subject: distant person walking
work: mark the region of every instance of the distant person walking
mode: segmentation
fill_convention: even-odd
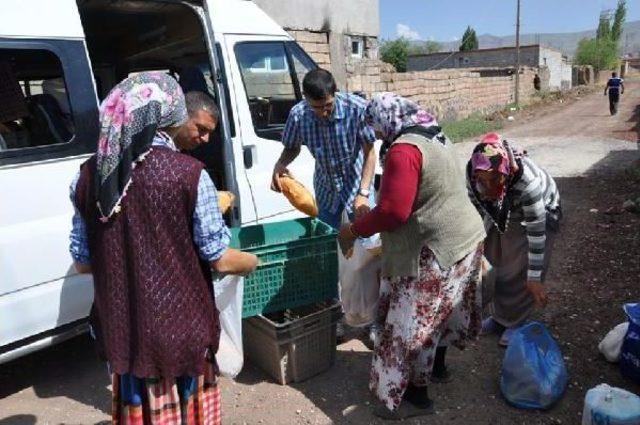
[[[621,94],[624,94],[624,83],[622,78],[618,77],[616,72],[613,72],[611,77],[608,81],[604,91],[604,95],[606,96],[608,91],[609,99],[609,107],[611,115],[616,115],[618,111],[618,106]]]

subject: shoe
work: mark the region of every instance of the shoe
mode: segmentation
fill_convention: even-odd
[[[399,407],[395,410],[389,410],[384,404],[380,404],[373,409],[373,414],[378,417],[387,420],[401,420],[413,417],[424,416],[429,415],[434,413],[433,401],[431,402],[427,408],[421,408],[407,402],[408,403],[401,403]]]
[[[503,347],[507,347],[509,344],[511,338],[516,329],[512,328],[507,328],[502,334],[499,341],[499,345]]]
[[[482,321],[482,325],[480,333],[481,337],[482,336],[498,333],[501,330],[502,326],[495,321],[492,317],[488,317]]]
[[[444,371],[443,372],[435,373],[432,372],[430,379],[431,383],[441,384],[448,383],[452,381],[453,379],[453,375],[450,370],[450,369],[445,367]]]

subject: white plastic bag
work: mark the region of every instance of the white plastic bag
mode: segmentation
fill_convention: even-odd
[[[244,278],[239,276],[227,276],[214,282],[214,290],[216,305],[219,311],[220,326],[221,330],[219,348],[216,354],[216,359],[221,375],[231,378],[235,378],[239,373],[243,366],[242,323],[242,308],[243,300]]]
[[[599,344],[598,347],[599,351],[603,354],[607,361],[614,363],[619,361],[623,341],[629,326],[629,322],[625,322],[618,325],[610,331],[607,334]]]
[[[357,239],[354,244],[352,256],[348,259],[344,257],[339,249],[339,272],[341,301],[345,315],[345,322],[350,326],[359,327],[371,324],[375,319],[379,296],[381,260],[379,256],[366,249],[362,239]]]
[[[585,400],[582,418],[582,425],[598,425],[602,424],[613,425],[636,425],[640,423],[640,398],[634,394],[619,388],[612,387],[606,384],[601,384],[587,391]]]

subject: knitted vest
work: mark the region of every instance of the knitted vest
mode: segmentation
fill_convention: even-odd
[[[197,248],[193,241],[193,214],[197,198],[197,187],[203,166],[199,161],[166,148],[154,147],[148,156],[133,169],[132,182],[122,203],[122,210],[106,223],[100,222],[94,195],[95,156],[83,164],[77,187],[75,203],[86,223],[95,293],[92,315],[92,324],[97,335],[98,346],[114,372],[119,374],[130,373],[138,377],[174,377],[184,375],[196,376],[203,373],[207,348],[213,354],[217,351],[219,336],[218,312],[214,303],[210,266],[199,259]]]
[[[426,246],[433,252],[440,266],[444,269],[448,269],[475,249],[485,236],[483,222],[468,197],[463,173],[459,165],[454,149],[429,140],[423,136],[415,134],[405,134],[393,144],[402,143],[416,146],[422,154],[422,167],[417,194],[409,221],[395,231],[382,233],[382,271],[384,277],[417,277],[419,273],[419,264],[421,249]]]

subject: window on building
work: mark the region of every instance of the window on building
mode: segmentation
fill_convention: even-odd
[[[47,50],[33,49],[20,49],[0,48],[0,151],[68,143],[74,137],[74,124],[61,62],[55,54]]]
[[[242,76],[248,100],[249,108],[256,133],[261,137],[275,140],[279,140],[291,108],[302,99],[302,91],[301,84],[305,74],[316,67],[314,63],[298,45],[292,42],[245,42],[235,45],[235,53]]]
[[[355,58],[363,58],[364,54],[364,39],[361,37],[351,37],[351,56]]]

